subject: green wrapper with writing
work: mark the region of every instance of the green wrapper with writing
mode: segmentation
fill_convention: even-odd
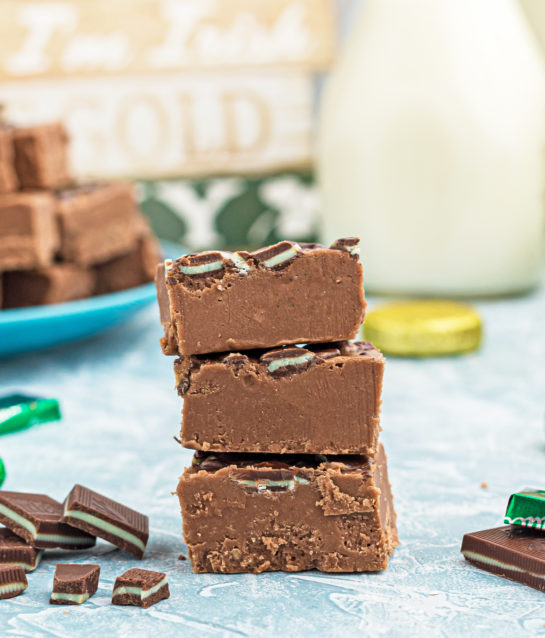
[[[5,434],[24,429],[36,424],[59,420],[61,417],[59,405],[57,399],[47,398],[41,398],[22,395],[11,395],[0,398],[0,434]]]
[[[528,488],[511,495],[504,518],[504,524],[518,525],[540,529],[545,529],[545,491]]]

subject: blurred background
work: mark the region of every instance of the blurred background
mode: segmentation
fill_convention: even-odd
[[[78,179],[130,178],[136,180],[139,199],[158,236],[191,248],[257,247],[281,239],[331,241],[335,236],[361,234],[368,291],[383,293],[461,296],[516,294],[536,287],[542,276],[544,224],[545,65],[540,45],[545,41],[545,9],[541,0],[420,0],[411,3],[395,0],[97,0],[3,0],[0,27],[0,97],[8,121],[21,125],[62,119],[71,133],[70,166]]]

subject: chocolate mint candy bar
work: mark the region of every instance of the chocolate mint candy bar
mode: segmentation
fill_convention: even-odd
[[[518,493],[512,494],[509,501],[503,523],[541,529],[545,529],[545,491],[541,490],[526,489]]]
[[[73,262],[81,266],[91,266],[124,254],[133,249],[138,239],[138,225],[131,185],[127,183],[92,183],[64,189],[57,192],[58,215],[61,233],[60,255],[64,260]]]
[[[58,187],[71,181],[68,169],[68,136],[62,124],[58,122],[25,128],[16,128],[13,133],[13,140],[15,151],[15,166],[19,182],[23,189],[45,189]]]
[[[285,344],[327,342],[354,338],[363,320],[366,305],[363,290],[362,268],[356,250],[358,240],[353,238],[351,245],[340,246],[338,241],[331,249],[317,244],[301,244],[285,241],[254,252],[209,252],[187,255],[160,265],[156,277],[158,296],[165,336],[161,342],[164,353],[186,355],[273,347]]]
[[[55,199],[50,193],[12,193],[0,197],[0,271],[31,269],[50,265],[59,243],[59,238],[55,215]]]
[[[46,495],[38,494],[0,491],[0,522],[33,547],[41,549],[51,548],[80,549],[94,546],[96,539],[88,534],[62,523],[63,508],[62,504]]]
[[[177,489],[182,509],[184,534],[194,572],[220,572],[224,573],[273,571],[277,570],[294,571],[313,569],[331,572],[374,571],[385,569],[398,541],[384,449],[380,445],[375,459],[364,456],[291,455],[214,453],[197,452],[191,467],[185,470]]]
[[[0,528],[0,565],[9,566],[19,566],[26,572],[31,572],[37,567],[41,559],[43,552],[27,544],[23,539],[16,535],[6,528]]]
[[[28,588],[28,583],[25,572],[22,567],[18,566],[0,565],[0,599],[6,599],[15,597],[23,593]]]
[[[505,526],[472,533],[464,535],[461,551],[466,560],[481,569],[540,590],[545,592],[545,537],[542,532],[518,526]]]
[[[4,273],[3,282],[3,307],[8,308],[13,308],[60,303],[88,297],[93,293],[95,278],[92,271],[70,264],[56,264],[48,267],[29,271],[16,271]]]
[[[83,603],[96,593],[98,586],[100,571],[100,566],[92,564],[57,564],[54,577],[53,590],[50,599],[50,604],[63,605],[75,605]]]
[[[153,571],[138,569],[130,569],[122,575],[117,578],[114,587],[112,598],[112,604],[119,605],[132,605],[147,608],[163,599],[166,599],[170,597],[168,582],[166,574]]]
[[[149,534],[149,522],[148,517],[100,494],[80,485],[75,485],[65,500],[63,522],[106,540],[140,559],[143,557]]]
[[[332,344],[309,345],[304,348],[290,347],[263,351],[183,357],[174,362],[178,392],[185,398],[181,436],[184,447],[214,451],[342,454],[374,454],[377,446],[384,360],[380,352],[367,342],[337,342]]]

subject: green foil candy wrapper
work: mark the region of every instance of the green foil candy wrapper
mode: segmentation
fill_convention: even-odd
[[[504,518],[504,524],[518,525],[545,530],[545,491],[528,488],[511,495]]]
[[[11,395],[0,398],[0,434],[5,434],[28,428],[36,424],[59,420],[61,415],[58,401],[56,399],[32,397],[24,395]]]
[[[0,487],[1,487],[4,481],[6,476],[5,467],[3,462],[1,458],[0,459]]]

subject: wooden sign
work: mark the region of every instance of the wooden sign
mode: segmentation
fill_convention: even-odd
[[[72,166],[77,175],[88,177],[144,177],[189,176],[259,172],[308,166],[311,159],[311,140],[313,85],[312,77],[304,71],[266,70],[164,73],[118,77],[54,79],[0,84],[0,103],[7,104],[6,119],[23,124],[61,119],[67,123],[72,139]]]
[[[334,23],[329,0],[2,0],[0,27],[0,80],[71,76],[154,72],[162,70],[188,70],[272,66],[284,65],[309,69],[322,69],[328,66],[332,58],[334,43]]]

